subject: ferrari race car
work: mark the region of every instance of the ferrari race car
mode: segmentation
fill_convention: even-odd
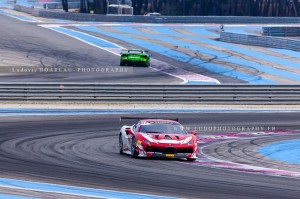
[[[185,158],[189,161],[195,161],[198,157],[198,149],[196,136],[197,132],[192,132],[191,134],[187,133],[182,125],[178,121],[178,119],[174,120],[170,119],[142,119],[126,117],[120,117],[120,122],[124,119],[138,119],[137,123],[131,126],[123,126],[120,131],[119,138],[119,152],[122,154],[128,154],[134,157],[147,157],[170,158]]]
[[[150,54],[148,54],[148,51],[137,49],[133,49],[129,50],[122,50],[121,55],[120,62],[120,66],[131,65],[151,66],[150,65]]]

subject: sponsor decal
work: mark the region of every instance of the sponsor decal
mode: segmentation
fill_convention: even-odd
[[[174,158],[174,154],[166,154],[166,157],[169,158]]]

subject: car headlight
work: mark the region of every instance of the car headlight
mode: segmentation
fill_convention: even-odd
[[[194,145],[194,143],[195,142],[192,141],[188,142],[188,145]]]
[[[122,57],[123,60],[127,60],[129,58],[125,57]]]

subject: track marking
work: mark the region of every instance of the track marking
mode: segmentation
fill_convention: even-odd
[[[249,165],[232,162],[215,158],[203,153],[203,149],[209,146],[217,144],[231,142],[235,140],[242,139],[256,138],[263,137],[278,135],[293,135],[300,132],[279,131],[281,132],[262,132],[254,134],[250,132],[251,133],[245,133],[225,134],[221,136],[216,136],[212,135],[198,140],[199,143],[203,144],[203,146],[199,147],[199,151],[200,157],[197,161],[191,164],[200,166],[204,166],[213,168],[218,169],[225,169],[240,172],[271,175],[294,178],[300,178],[300,173],[298,172],[275,169]]]
[[[86,197],[102,198],[119,199],[176,199],[172,197],[154,196],[156,195],[141,194],[128,192],[114,191],[101,189],[97,189],[80,187],[61,185],[45,183],[34,182],[30,181],[17,180],[13,179],[0,178],[0,187],[19,189],[34,191],[50,192],[51,193],[65,194]]]
[[[30,18],[24,16],[13,14],[7,11],[0,9],[0,14],[6,15],[6,16],[14,18],[19,20],[22,21],[34,23],[37,22],[41,22],[41,21]]]
[[[58,26],[53,27],[53,26],[44,25],[40,25],[40,26],[60,33],[66,35],[83,42],[111,53],[115,55],[120,56],[121,51],[125,48],[117,44],[113,43],[101,38],[90,35],[89,34],[74,30],[72,30]],[[155,66],[148,67],[155,70],[166,74],[183,80],[182,84],[195,84],[198,82],[201,84],[221,84],[218,80],[206,76],[191,72],[155,59],[152,59],[152,63],[156,63]]]
[[[14,195],[4,194],[0,194],[0,199],[36,199],[38,198],[30,197],[20,196]]]

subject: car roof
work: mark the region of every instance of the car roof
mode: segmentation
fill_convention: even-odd
[[[123,50],[126,51],[146,51],[142,49],[126,49],[128,50]]]
[[[127,50],[122,50],[121,53],[126,53],[135,52],[133,51],[138,52],[145,54],[149,53],[148,52],[147,50],[139,49],[129,49]]]
[[[174,120],[160,119],[142,119],[144,120],[140,120],[140,124],[142,125],[143,124],[158,124],[162,123],[167,124],[173,123],[171,124],[179,124],[180,126],[180,123]]]

